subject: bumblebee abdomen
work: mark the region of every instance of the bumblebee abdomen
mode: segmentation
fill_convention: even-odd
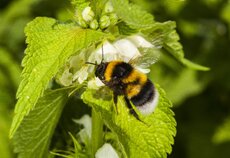
[[[125,94],[128,98],[129,99],[130,99],[135,96],[139,94],[141,90],[141,88],[142,88],[140,84],[127,84],[125,88]]]
[[[147,115],[152,113],[157,105],[158,101],[159,98],[158,93],[153,84],[149,79],[147,79],[146,83],[143,85],[139,93],[136,95],[130,98],[131,102],[138,108],[141,113]]]
[[[153,99],[154,93],[154,87],[152,83],[148,78],[147,81],[144,85],[142,85],[140,90],[138,94],[137,92],[137,95],[131,97],[130,99],[135,106],[141,106]]]
[[[125,94],[129,99],[130,99],[135,96],[139,94],[141,91],[144,85],[146,84],[147,80],[147,76],[144,74],[140,72],[135,69],[133,69],[131,73],[126,77],[122,79],[122,81],[125,85],[126,83]]]
[[[128,63],[121,61],[116,60],[118,61],[113,61],[105,63],[101,63],[97,68],[95,73],[97,77],[99,77],[102,81],[107,86],[113,90],[115,96],[119,95],[123,95],[137,107],[142,114],[149,114],[153,112],[157,104],[158,98],[158,94],[153,84],[147,77],[147,75],[141,72],[134,68]]]

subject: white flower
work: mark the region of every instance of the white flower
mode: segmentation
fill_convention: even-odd
[[[93,57],[97,60],[94,60],[98,63],[100,63],[102,59],[102,52],[103,50],[104,58],[104,62],[107,61],[109,61],[121,59],[121,57],[118,50],[114,47],[114,45],[107,41],[103,43],[102,47],[99,48],[95,50],[96,51],[92,53],[96,55]]]
[[[93,52],[92,53],[88,59],[89,61],[94,63],[95,62],[98,64],[100,64],[102,60],[102,54],[104,55],[104,59],[103,62],[107,62],[115,60],[121,60],[127,62],[135,58],[141,57],[142,55],[140,51],[139,52],[139,48],[153,48],[154,46],[149,42],[139,35],[135,35],[122,39],[120,39],[111,43],[109,41],[105,41],[102,46],[97,49]],[[97,89],[99,88],[97,87],[103,86],[103,83],[97,78],[94,79],[88,83],[88,88]],[[142,72],[144,73],[148,73],[151,71],[150,70],[145,68],[139,67],[138,66],[134,68],[136,68]]]
[[[82,51],[79,55],[75,56],[73,56],[70,60],[70,69],[72,69],[74,74],[73,75],[72,81],[73,79],[73,81],[77,80],[80,84],[84,82],[88,77],[90,65],[85,64],[87,55],[87,52],[86,51]]]
[[[85,55],[83,51],[78,55],[74,56],[71,57],[69,61],[70,66],[71,70],[72,68],[74,72],[77,70],[78,70],[83,66],[81,65],[85,64]]]
[[[109,62],[115,60],[121,60],[127,62],[128,62],[133,59],[138,58],[142,56],[143,52],[138,51],[144,48],[155,48],[152,44],[139,35],[133,35],[126,38],[120,39],[119,39],[113,42],[105,41],[101,46],[96,49],[93,47],[88,48],[90,49],[84,50],[79,54],[70,58],[69,62],[66,67],[64,72],[63,70],[62,75],[59,79],[61,84],[65,86],[68,86],[72,84],[76,81],[81,84],[91,76],[94,76],[95,68],[95,66],[91,64],[86,64],[86,62],[89,62],[99,64],[102,62],[102,56],[104,57],[103,62]],[[103,85],[103,83],[99,81],[101,80],[95,78],[92,81],[88,82],[88,87],[91,88],[95,86],[96,87],[92,89],[96,89],[99,87]],[[135,67],[139,70],[144,73],[148,73],[150,70],[147,68],[140,65],[135,65]]]
[[[89,6],[85,8],[82,12],[82,18],[87,22],[92,21],[94,17],[94,13],[91,8],[91,6],[90,8]]]
[[[102,59],[102,50],[104,54],[104,60],[107,61],[118,60],[122,60],[126,62],[129,62],[131,59],[142,56],[138,49],[139,48],[148,48],[153,47],[153,45],[142,37],[138,35],[134,35],[127,38],[121,39],[120,39],[112,43],[108,42],[109,41],[104,42],[102,47],[98,48],[95,52],[92,53],[98,54],[95,56],[97,56],[95,62],[96,60],[99,64]],[[102,48],[103,46],[103,50]]]
[[[73,77],[73,80],[76,80],[77,79],[80,84],[82,83],[87,79],[88,75],[88,66],[83,66],[80,70],[75,73]]]
[[[74,121],[74,122],[78,124],[83,125],[84,128],[78,133],[82,141],[86,142],[91,140],[92,128],[92,120],[90,116],[88,115],[84,115],[79,119],[72,120]]]
[[[95,155],[95,158],[119,158],[118,154],[117,153],[114,148],[113,148],[111,144],[107,143],[106,143],[100,148],[99,148]]]
[[[65,69],[62,75],[59,79],[60,84],[65,85],[63,86],[68,86],[72,84],[72,82],[73,74],[69,72],[69,69]]]

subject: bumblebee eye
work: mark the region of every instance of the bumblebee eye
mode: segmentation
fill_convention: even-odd
[[[104,80],[105,79],[104,74],[106,68],[106,64],[105,63],[101,63],[101,64],[97,66],[95,73],[96,76],[100,78],[98,79]]]

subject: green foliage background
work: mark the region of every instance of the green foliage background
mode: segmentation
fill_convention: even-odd
[[[172,154],[168,157],[179,158],[215,158],[217,157],[226,158],[230,157],[230,99],[230,35],[229,31],[230,25],[230,2],[226,0],[153,0],[131,0],[153,14],[156,20],[163,22],[167,20],[171,20],[176,21],[177,27],[185,53],[185,57],[197,63],[210,67],[212,69],[207,72],[199,72],[184,67],[168,56],[162,56],[160,61],[152,67],[151,79],[159,84],[165,90],[167,95],[173,103],[174,107],[175,117],[177,121],[177,133]],[[20,64],[24,54],[25,46],[25,42],[24,28],[27,23],[38,16],[54,17],[60,20],[65,20],[71,18],[71,9],[69,1],[57,0],[1,0],[0,3],[0,149],[1,157],[6,158],[17,157],[13,153],[13,145],[8,139],[8,134],[13,114],[13,109],[16,101],[15,96],[20,79],[21,68]],[[71,146],[71,139],[65,130],[70,131],[76,131],[78,127],[74,124],[70,123],[73,118],[79,118],[82,111],[89,112],[89,108],[84,105],[84,103],[76,98],[72,98],[67,104],[62,115],[54,136],[57,141],[52,141],[51,145],[60,148]]]

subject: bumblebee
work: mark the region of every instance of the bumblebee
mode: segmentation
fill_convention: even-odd
[[[115,106],[117,103],[117,97],[120,95],[124,95],[127,107],[129,108],[131,114],[132,114],[139,120],[140,120],[137,114],[134,109],[133,109],[131,104],[130,101],[139,109],[142,114],[148,114],[152,113],[157,103],[156,102],[157,92],[155,88],[153,83],[147,78],[146,74],[143,73],[134,68],[132,65],[123,61],[116,60],[116,61],[105,62],[101,62],[100,64],[96,66],[95,76],[99,78],[102,82],[112,90],[114,94],[114,100]]]
[[[157,105],[158,99],[158,93],[153,84],[147,77],[147,75],[140,71],[136,69],[132,63],[132,61],[128,63],[120,60],[116,60],[108,62],[103,62],[104,58],[103,49],[102,50],[102,60],[100,64],[98,64],[87,62],[89,64],[97,65],[96,66],[95,76],[99,78],[103,83],[113,91],[113,99],[116,106],[118,97],[118,96],[123,95],[127,106],[130,112],[136,119],[140,120],[138,115],[132,107],[131,102],[143,115],[147,115],[152,113]],[[147,64],[152,64],[155,60],[155,56],[147,57],[147,61],[151,62]],[[138,58],[137,61],[140,62],[146,61],[146,55],[142,58]]]

